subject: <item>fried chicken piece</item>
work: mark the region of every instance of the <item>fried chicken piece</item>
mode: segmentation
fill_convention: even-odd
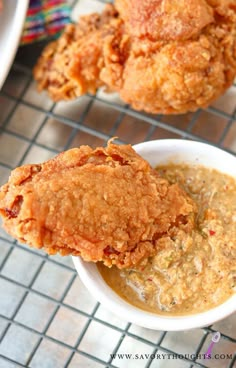
[[[113,6],[109,5],[102,15],[93,15],[81,18],[77,26],[69,26],[62,37],[57,41],[49,45],[43,53],[34,71],[34,77],[38,81],[39,89],[47,89],[50,95],[55,100],[68,99],[74,98],[88,92],[94,93],[97,88],[104,85],[108,90],[117,91],[123,100],[131,105],[135,109],[153,113],[180,114],[189,111],[194,111],[201,107],[206,107],[227,90],[232,84],[236,74],[236,0],[115,0],[119,15]]]
[[[118,46],[122,43],[113,37],[112,41],[115,47],[110,46],[109,53],[105,49],[106,66],[101,72],[100,77],[105,83],[119,92],[122,99],[132,105],[135,109],[155,113],[184,113],[188,111],[194,111],[200,107],[206,107],[223,93],[232,84],[236,74],[236,0],[207,1],[199,2],[198,11],[192,13],[193,22],[189,23],[190,10],[197,0],[190,0],[187,7],[186,0],[181,0],[177,2],[167,1],[147,0],[133,3],[133,8],[131,3],[130,20],[126,20],[126,31],[131,34],[132,41],[125,63],[121,64],[121,55],[125,54],[122,47]],[[141,22],[134,22],[137,15],[137,8],[141,19],[146,16],[146,28],[142,28]],[[152,15],[155,3],[157,5],[156,10],[167,9],[157,20],[156,14]],[[156,20],[158,25],[169,24],[162,31],[158,28],[159,38],[154,32]],[[121,81],[119,88],[113,82],[115,78]],[[181,12],[184,4],[186,5],[186,11]],[[123,65],[122,73],[118,74],[121,65]],[[150,36],[149,32],[156,36],[155,40]],[[148,8],[151,14],[144,13]],[[106,59],[107,54],[113,56]],[[113,55],[117,55],[118,63]],[[123,1],[117,0],[117,5]],[[145,4],[151,6],[145,9]],[[176,8],[176,12],[171,11]],[[132,24],[132,14],[134,19]]]
[[[95,93],[98,87],[104,84],[99,77],[103,62],[103,34],[109,35],[113,31],[113,22],[116,23],[118,14],[113,5],[107,5],[105,11],[100,15],[95,13],[88,16],[81,17],[79,25],[69,24],[60,38],[56,41],[51,42],[44,50],[34,70],[34,78],[38,81],[40,90],[46,89],[54,101],[72,99],[87,93]]]
[[[107,147],[93,150],[88,146],[83,146],[62,153],[50,160],[40,165],[26,165],[13,170],[8,183],[3,186],[0,191],[0,211],[6,231],[20,241],[37,248],[43,248],[48,254],[54,254],[58,252],[62,255],[80,255],[84,260],[96,262],[101,261],[108,266],[115,265],[120,268],[133,266],[158,251],[158,240],[164,237],[173,236],[180,227],[188,233],[194,226],[195,205],[189,196],[176,184],[170,185],[167,180],[160,177],[157,172],[128,145],[118,146],[110,142]]]
[[[209,6],[205,0],[150,0],[116,0],[116,7],[121,17],[124,21],[130,35],[138,37],[145,37],[153,41],[162,40],[164,41],[177,40],[183,41],[197,36],[203,28],[214,21],[213,14],[213,9]]]

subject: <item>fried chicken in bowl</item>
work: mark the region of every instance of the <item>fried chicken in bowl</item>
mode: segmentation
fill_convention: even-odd
[[[173,236],[179,227],[189,233],[194,225],[196,209],[195,203],[178,184],[169,185],[168,181],[159,176],[157,171],[153,168],[128,145],[115,145],[110,141],[106,148],[101,147],[94,150],[86,145],[63,152],[54,158],[42,164],[32,165],[25,165],[12,171],[9,181],[0,189],[0,214],[3,219],[3,225],[7,232],[22,242],[36,248],[41,248],[50,254],[60,253],[62,255],[80,255],[84,260],[95,262],[101,261],[107,266],[115,265],[120,268],[131,267],[146,261],[148,257],[158,251],[160,239],[167,236]]]
[[[169,313],[154,313],[125,299],[122,294],[110,286],[97,265],[85,262],[79,257],[73,257],[74,264],[82,281],[94,297],[99,301],[108,309],[124,320],[131,322],[143,327],[157,330],[172,331],[186,330],[210,325],[226,317],[236,311],[236,294],[233,293],[219,304],[201,312],[185,312],[181,314]],[[222,174],[222,178],[228,175],[236,182],[236,170],[235,157],[215,147],[202,143],[183,140],[161,140],[157,141],[147,142],[134,146],[135,150],[154,167],[163,166],[170,164],[182,164],[191,165],[192,167],[203,166],[210,171],[216,170]],[[196,297],[207,290],[208,294],[208,302],[213,304],[214,300],[211,297],[211,284],[213,289],[215,288],[215,298],[218,294],[217,286],[221,288],[228,276],[228,269],[225,270],[225,279],[215,285],[212,278],[213,273],[219,277],[221,277],[216,268],[215,270],[210,268],[214,262],[221,264],[224,259],[226,250],[230,252],[231,245],[231,254],[228,261],[231,266],[231,273],[233,278],[235,266],[233,255],[235,258],[235,247],[234,240],[228,243],[225,249],[222,243],[216,240],[217,244],[222,248],[223,253],[220,255],[213,252],[207,252],[206,257],[202,256],[205,270],[206,283],[202,285],[201,280],[201,274],[204,270],[197,269],[199,266],[198,260],[203,250],[199,247],[196,253],[195,265],[191,270],[192,266],[189,249],[180,263],[173,267],[173,276],[180,271],[185,272],[184,264],[191,267],[187,267],[186,280],[191,276],[195,282],[189,285],[189,291],[194,293],[195,283],[200,283],[200,287],[201,292],[195,291]],[[215,219],[213,213],[207,212],[208,218],[206,222],[218,224],[217,219]],[[211,243],[214,239],[214,233],[211,228],[209,231],[209,239],[206,239],[204,234],[204,244],[208,242]],[[167,293],[172,293],[178,285],[178,278],[169,289]],[[231,197],[231,206],[235,211],[235,202],[234,200],[236,191],[234,191],[234,197]],[[183,289],[178,286],[178,292],[175,299],[183,294]],[[158,276],[162,279],[166,273],[160,274],[161,268],[157,269]],[[195,188],[193,181],[192,186],[194,194],[200,189]],[[226,233],[228,228],[226,217],[224,226]],[[140,297],[142,298],[143,289],[138,289]],[[130,270],[116,270],[119,272],[125,273]],[[135,270],[130,268],[131,277]],[[148,278],[147,283],[152,284],[152,280]],[[141,277],[143,267],[139,272]],[[165,253],[161,249],[160,255]],[[108,273],[113,269],[107,269]],[[227,196],[228,200],[230,200],[230,195]],[[233,227],[231,222],[231,233]],[[194,243],[191,248],[194,250]],[[167,265],[167,270],[171,267]],[[236,235],[234,230],[233,237]],[[163,258],[163,262],[167,260]],[[168,263],[172,262],[168,259]]]

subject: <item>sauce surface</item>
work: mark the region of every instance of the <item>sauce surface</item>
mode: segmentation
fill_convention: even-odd
[[[196,227],[191,234],[186,234],[183,230],[179,230],[174,238],[166,237],[159,240],[157,255],[148,259],[145,265],[141,265],[136,269],[130,269],[120,270],[115,267],[109,268],[100,264],[98,266],[99,271],[106,282],[114,291],[131,304],[148,311],[160,314],[178,315],[195,313],[205,311],[222,303],[236,292],[236,180],[228,175],[201,166],[171,165],[157,167],[160,174],[172,183],[178,182],[196,202],[198,207],[198,212],[196,220]]]

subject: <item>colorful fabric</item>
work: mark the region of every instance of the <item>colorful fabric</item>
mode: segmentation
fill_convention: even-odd
[[[70,8],[66,1],[60,0],[30,0],[30,3],[22,36],[21,43],[26,44],[44,39],[51,37],[55,37],[59,35],[67,23],[70,22]]]

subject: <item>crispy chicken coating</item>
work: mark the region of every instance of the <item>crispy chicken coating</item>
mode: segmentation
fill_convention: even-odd
[[[157,172],[128,145],[118,146],[110,142],[106,148],[98,148],[94,150],[87,146],[83,146],[62,153],[43,164],[25,165],[12,171],[9,181],[0,189],[0,213],[3,219],[3,225],[7,232],[20,241],[37,248],[43,248],[48,254],[54,254],[58,252],[62,255],[80,255],[84,260],[96,262],[101,261],[108,266],[115,265],[120,268],[131,267],[143,261],[158,251],[158,241],[164,237],[174,236],[179,227],[188,233],[193,229],[196,209],[194,202],[177,184],[170,185],[166,179],[161,178]]]
[[[130,1],[130,17],[125,24],[133,26],[128,28],[134,37],[139,35],[132,44],[132,50],[126,60],[122,74],[122,84],[119,91],[122,98],[138,110],[144,110],[157,113],[183,113],[207,106],[221,95],[232,84],[236,74],[236,0],[190,0],[171,1],[149,0],[141,1]],[[109,72],[104,80],[108,85],[112,86],[113,73]],[[139,21],[143,16],[146,20],[144,28]],[[122,0],[117,0],[117,5],[123,2]]]
[[[116,0],[115,7],[109,4],[102,15],[94,14],[86,17],[82,17],[77,25],[69,25],[61,38],[48,46],[43,53],[34,70],[34,76],[38,83],[39,89],[46,89],[54,100],[69,99],[74,98],[88,92],[94,93],[98,87],[105,86],[108,90],[117,91],[123,100],[130,104],[133,108],[153,113],[177,114],[196,110],[201,107],[205,107],[225,92],[233,82],[236,75],[236,0]]]
[[[97,88],[103,85],[99,77],[102,63],[103,31],[107,34],[112,33],[112,22],[115,22],[118,14],[113,6],[108,5],[102,15],[96,14],[92,14],[89,16],[80,17],[79,25],[69,24],[60,38],[56,41],[51,42],[45,49],[34,70],[34,78],[38,81],[40,90],[47,89],[51,97],[55,100],[71,99],[84,94],[88,92],[95,93]]]
[[[161,40],[167,41],[174,40],[186,40],[198,35],[203,28],[214,21],[213,14],[213,9],[209,6],[205,0],[164,0],[116,0],[116,7],[121,17],[127,26],[128,31],[132,36],[145,37],[154,41]]]

